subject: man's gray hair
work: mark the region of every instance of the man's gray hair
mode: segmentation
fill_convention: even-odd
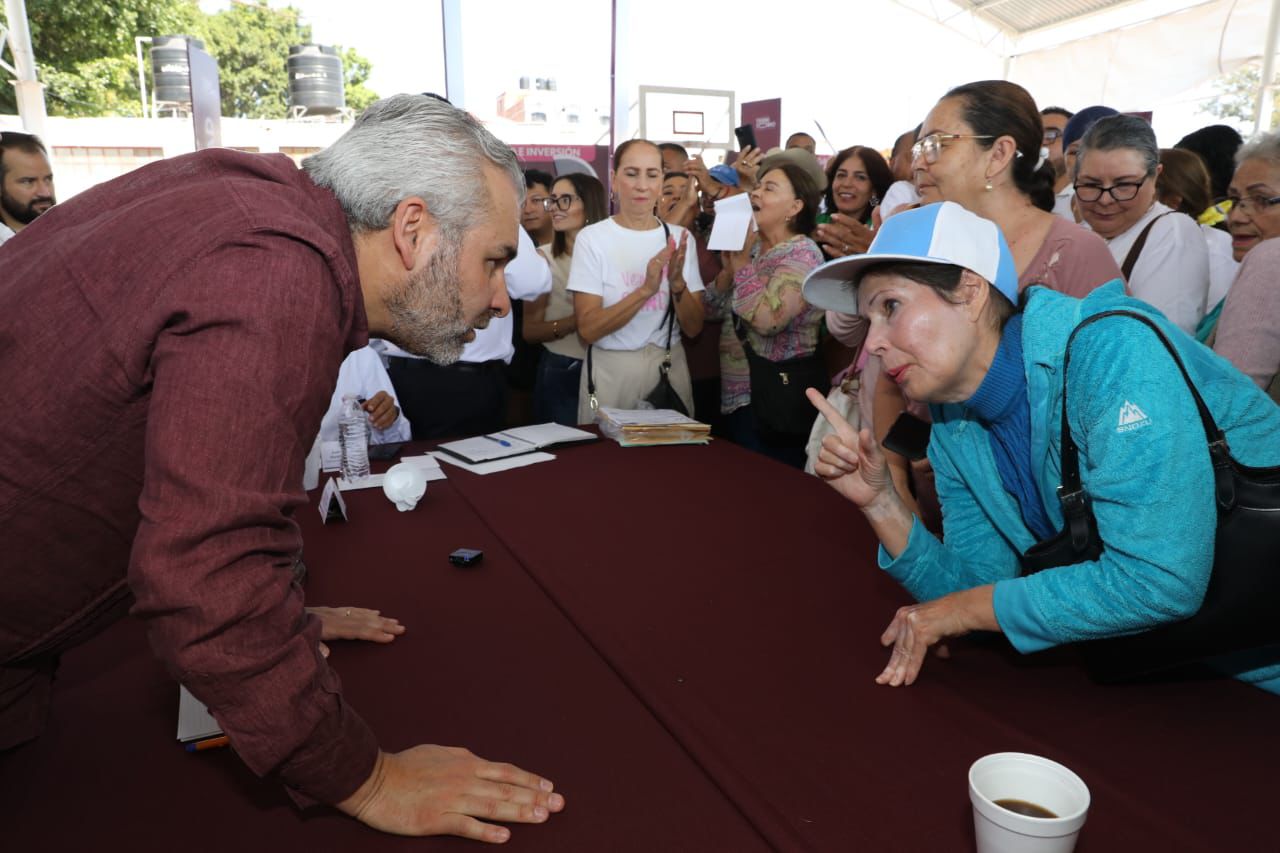
[[[1101,118],[1091,126],[1082,139],[1075,163],[1076,178],[1087,152],[1092,150],[1107,151],[1129,149],[1138,152],[1143,158],[1147,176],[1154,174],[1159,162],[1159,150],[1154,132],[1150,124],[1141,118],[1120,114]]]
[[[1235,156],[1235,161],[1238,166],[1247,160],[1257,159],[1269,162],[1272,166],[1280,167],[1280,131],[1269,133],[1265,133],[1255,137],[1244,144],[1239,148]]]
[[[421,197],[448,239],[460,239],[490,205],[482,168],[487,162],[507,172],[518,197],[523,200],[524,178],[513,150],[490,133],[474,117],[448,103],[426,95],[401,94],[379,100],[366,109],[347,132],[326,149],[307,158],[302,165],[314,182],[334,193],[345,212],[352,232],[377,231],[388,227],[396,207],[404,198]]]

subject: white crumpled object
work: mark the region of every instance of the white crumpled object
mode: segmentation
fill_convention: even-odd
[[[396,506],[398,510],[402,512],[414,509],[419,501],[425,493],[427,486],[427,474],[421,467],[401,463],[391,467],[385,474],[383,481],[383,492]]]

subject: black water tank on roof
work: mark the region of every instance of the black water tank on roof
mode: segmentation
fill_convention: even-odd
[[[338,113],[345,105],[343,64],[335,49],[328,46],[310,44],[290,46],[287,64],[290,107],[305,107],[309,115],[321,115]]]
[[[201,40],[186,34],[155,37],[150,50],[154,84],[154,98],[158,102],[191,104],[190,68],[188,54],[188,43],[203,50],[204,46]]]

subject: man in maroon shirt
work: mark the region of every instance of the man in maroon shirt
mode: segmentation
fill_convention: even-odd
[[[376,335],[441,362],[452,361],[490,316],[508,310],[503,270],[514,253],[523,180],[513,153],[466,114],[429,97],[400,95],[372,105],[343,137],[299,170],[284,156],[207,151],[150,165],[52,208],[0,251],[0,385],[22,410],[0,421],[0,749],[13,747],[41,733],[57,656],[126,611],[146,621],[151,646],[172,673],[209,707],[250,769],[279,777],[300,800],[327,802],[379,829],[408,834],[453,834],[504,842],[510,831],[471,817],[486,814],[503,821],[540,822],[565,804],[546,779],[457,750],[425,745],[398,753],[383,753],[319,652],[321,623],[306,613],[293,568],[302,543],[291,513],[305,501],[301,471],[346,353]]]

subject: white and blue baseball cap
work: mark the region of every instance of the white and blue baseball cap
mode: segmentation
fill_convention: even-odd
[[[884,222],[866,253],[832,260],[814,269],[807,277],[803,286],[804,300],[817,307],[847,314],[857,314],[857,284],[865,267],[889,261],[904,261],[956,265],[970,270],[985,279],[1016,305],[1018,301],[1018,278],[1010,251],[1000,230],[994,222],[978,216],[955,202],[945,201],[898,213]]]

